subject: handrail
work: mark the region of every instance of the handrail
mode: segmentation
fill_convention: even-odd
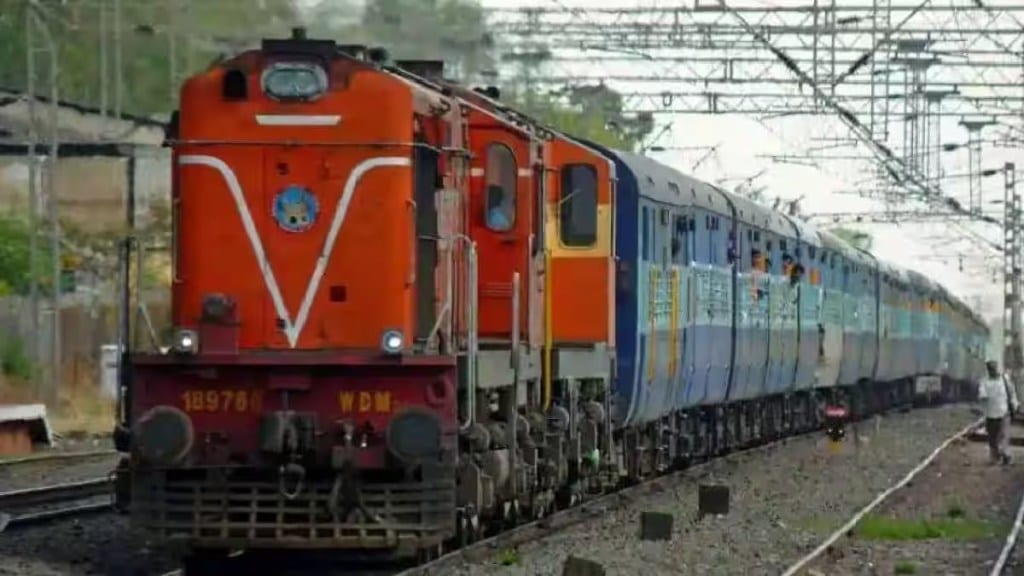
[[[544,347],[543,390],[543,411],[549,410],[552,402],[552,348],[553,336],[552,307],[553,303],[552,292],[552,251],[548,247],[545,251],[545,289],[544,316],[545,320]]]
[[[464,242],[467,248],[467,278],[466,283],[468,300],[466,313],[467,317],[467,357],[466,362],[467,384],[467,412],[465,422],[460,422],[459,431],[466,431],[472,426],[475,420],[476,394],[478,379],[477,360],[479,344],[478,339],[478,322],[477,255],[475,242],[467,235],[459,233],[452,236],[452,248],[449,252],[449,267],[447,292],[451,295],[453,288],[454,244],[459,241]],[[452,312],[451,306],[448,313]]]
[[[512,344],[510,358],[510,368],[517,369],[519,364],[521,331],[520,324],[521,307],[520,288],[520,273],[517,271],[512,274],[512,322],[511,335]]]
[[[677,370],[677,363],[679,354],[677,349],[679,304],[679,269],[675,267],[671,267],[671,307],[670,330],[670,344],[669,365],[668,369],[670,378],[674,378]]]
[[[517,494],[517,465],[518,457],[517,453],[518,433],[518,390],[520,367],[520,272],[514,271],[512,277],[512,336],[510,360],[513,378],[512,394],[508,405],[510,434],[509,442],[510,486],[512,494]]]

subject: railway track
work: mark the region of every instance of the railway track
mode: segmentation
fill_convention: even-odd
[[[1023,494],[1012,527],[1006,538],[1000,553],[991,570],[988,576],[1002,576],[1005,574],[1012,574],[1012,570],[1007,570],[1007,564],[1019,540],[1021,528],[1024,523],[1024,496]]]
[[[332,576],[336,573],[355,574],[362,576],[424,576],[450,573],[461,564],[480,560],[492,555],[498,550],[517,547],[628,506],[646,496],[666,489],[688,475],[698,472],[722,458],[751,455],[772,450],[798,438],[818,435],[823,432],[818,428],[704,460],[691,466],[595,498],[573,507],[561,510],[543,518],[523,524],[448,552],[431,561],[410,567],[355,569],[350,567],[338,572],[334,570],[314,571],[319,576]],[[905,485],[955,439],[967,435],[979,425],[978,420],[948,438],[902,481],[886,492],[885,497]],[[197,571],[178,569],[161,576],[190,576],[207,573],[204,566]],[[880,498],[859,513],[857,521],[877,506],[885,498]],[[806,560],[799,563],[802,568],[829,545],[824,545]],[[246,555],[238,554],[235,560],[242,560]],[[844,528],[836,534],[841,535],[848,529]]]
[[[0,469],[21,465],[57,462],[63,463],[81,460],[88,460],[113,456],[118,454],[117,450],[109,449],[102,450],[67,452],[51,452],[16,458],[0,459]]]
[[[432,561],[396,572],[393,576],[424,576],[451,573],[460,563],[477,561],[494,554],[496,550],[514,548],[542,538],[578,524],[623,508],[647,495],[665,490],[685,477],[699,471],[720,459],[760,453],[782,446],[792,440],[822,434],[821,428],[785,437],[709,459],[680,470],[674,471],[587,501],[577,506],[561,510],[549,516],[516,527],[501,533],[451,551]]]
[[[839,539],[853,531],[863,518],[873,511],[890,496],[898,491],[908,484],[934,460],[937,456],[957,439],[967,437],[983,423],[983,419],[979,419],[945,439],[937,448],[926,457],[901,480],[897,483],[878,494],[869,504],[857,512],[844,525],[834,532],[812,551],[798,560],[783,572],[782,576],[795,576],[808,567],[815,560],[832,547]],[[1018,529],[1024,508],[1018,512],[1017,521]],[[1007,546],[1013,548],[1008,537]],[[1000,572],[991,572],[995,576],[999,576]],[[1009,551],[1003,554],[1008,557]]]
[[[112,480],[108,477],[100,477],[87,480],[5,492],[0,493],[0,530],[22,527],[56,519],[110,510],[112,506],[110,495],[112,491]]]
[[[446,573],[463,561],[476,559],[492,553],[497,549],[514,547],[544,537],[592,518],[626,506],[649,493],[664,489],[684,476],[704,468],[720,458],[728,458],[743,455],[750,455],[770,450],[798,438],[820,434],[820,428],[803,433],[789,436],[709,459],[684,469],[672,472],[596,498],[537,520],[517,526],[493,536],[480,540],[451,551],[431,561],[410,567],[342,568],[338,573],[334,570],[316,571],[317,576],[330,576],[344,574],[348,576],[421,576]],[[192,576],[196,574],[206,574],[209,567],[202,567],[194,572],[187,569],[178,569],[165,573],[160,576]],[[246,562],[246,555],[237,551],[231,558],[239,566]],[[210,573],[217,572],[215,567]]]

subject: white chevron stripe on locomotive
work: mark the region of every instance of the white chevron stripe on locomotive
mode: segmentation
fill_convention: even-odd
[[[383,167],[403,167],[412,165],[409,157],[380,157],[367,159],[356,165],[346,180],[332,219],[324,244],[309,281],[297,315],[293,320],[286,306],[235,172],[222,159],[208,155],[184,155],[179,158],[179,165],[198,165],[213,168],[221,175],[231,194],[260,269],[277,314],[285,323],[284,332],[291,348],[295,347],[306,322],[317,290],[324,274],[356,187],[364,175],[371,170]]]

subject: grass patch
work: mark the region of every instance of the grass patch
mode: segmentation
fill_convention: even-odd
[[[864,539],[901,541],[934,539],[973,540],[997,537],[1000,533],[998,527],[991,524],[962,517],[963,512],[960,508],[960,516],[919,520],[907,520],[876,516],[871,516],[862,521],[855,530],[856,535]],[[949,510],[946,516],[952,516]]]
[[[894,574],[901,575],[908,575],[917,573],[917,566],[915,563],[907,561],[902,561],[895,564],[894,569]]]
[[[499,553],[498,560],[499,564],[503,566],[509,566],[518,565],[519,559],[517,551],[513,549],[504,549]]]

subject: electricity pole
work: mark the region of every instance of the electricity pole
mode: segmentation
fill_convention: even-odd
[[[37,52],[48,55],[49,104],[47,110],[47,130],[48,152],[43,180],[43,197],[46,203],[51,235],[52,310],[50,358],[50,369],[47,375],[44,397],[49,404],[56,404],[61,380],[61,334],[60,311],[61,269],[60,230],[56,181],[59,139],[59,93],[58,80],[59,76],[58,49],[44,15],[39,14],[43,9],[37,0],[29,0],[26,6],[26,35],[27,81],[30,117],[30,131],[28,151],[30,158],[30,261],[34,360],[38,363],[42,363],[42,357],[39,333],[40,315],[38,277],[38,247],[37,235],[39,226],[37,210],[40,204],[39,186],[36,176],[37,159],[36,152],[39,136],[36,111],[37,69],[35,60]],[[37,33],[43,42],[41,46],[36,45]]]

